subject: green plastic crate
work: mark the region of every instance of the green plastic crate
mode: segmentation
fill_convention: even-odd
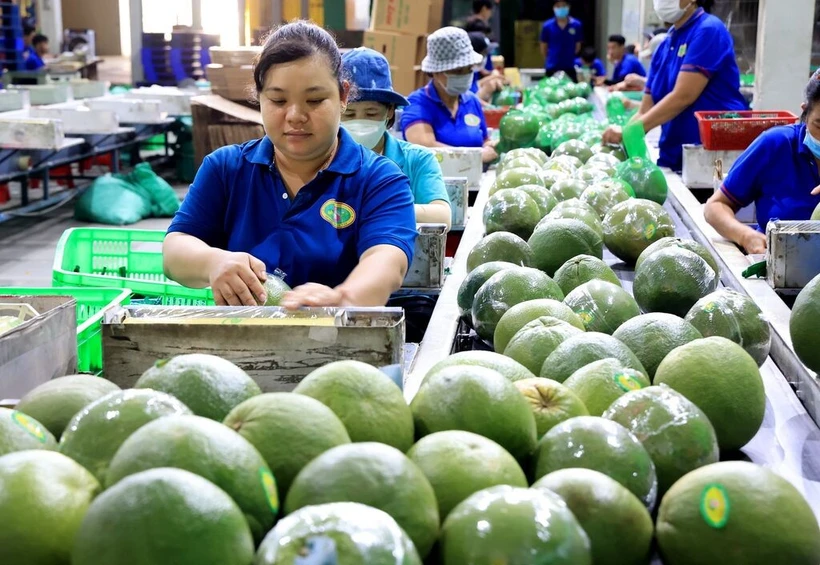
[[[131,290],[127,288],[80,288],[76,287],[48,288],[34,288],[12,287],[10,288],[0,288],[0,295],[21,296],[72,296],[76,301],[78,361],[78,372],[102,373],[103,368],[102,355],[101,326],[104,314],[109,309],[130,303]]]
[[[58,243],[53,266],[53,286],[104,287],[130,288],[135,295],[159,298],[162,305],[197,306],[214,304],[213,295],[210,289],[198,289],[188,288],[166,278],[163,273],[162,242],[165,236],[165,231],[110,228],[74,228],[65,230]]]

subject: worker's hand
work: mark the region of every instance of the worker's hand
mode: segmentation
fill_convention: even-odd
[[[816,196],[816,195],[820,195],[820,186],[817,186],[812,190],[811,195]]]
[[[212,265],[209,275],[209,279],[216,304],[220,306],[255,306],[266,300],[266,294],[263,284],[267,277],[265,263],[247,253],[220,251]]]
[[[596,86],[602,86],[604,85],[606,81],[606,77],[604,76],[598,76],[600,77],[596,77],[593,79]]]
[[[636,73],[630,73],[624,79],[623,83],[626,87],[630,89],[639,90],[646,86],[646,78],[641,76]]]
[[[764,234],[750,228],[744,235],[740,243],[747,253],[753,255],[766,253],[767,243],[766,237]]]
[[[602,137],[602,143],[608,145],[618,145],[622,143],[623,135],[622,127],[615,125],[611,125],[603,132]]]
[[[346,306],[346,299],[344,293],[338,289],[315,283],[308,283],[297,287],[285,294],[280,304],[285,309],[295,310],[301,307],[323,307]]]
[[[487,144],[482,147],[482,163],[492,163],[498,158],[498,154],[495,149],[494,144]]]

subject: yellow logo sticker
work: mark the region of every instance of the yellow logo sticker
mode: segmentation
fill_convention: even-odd
[[[584,324],[584,326],[588,328],[595,320],[595,316],[594,312],[587,310],[583,310],[577,313],[580,318]]]
[[[338,202],[334,199],[329,199],[321,206],[321,217],[338,230],[351,226],[355,222],[356,214],[352,207],[344,203]]]
[[[653,238],[657,231],[657,227],[654,224],[650,224],[645,227],[643,234],[645,238],[645,239],[649,240]]]
[[[279,504],[276,482],[272,474],[269,469],[263,467],[259,469],[259,473],[260,481],[265,492],[268,503],[274,515],[278,514]]]
[[[705,305],[703,309],[706,313],[710,313],[714,312],[717,308],[717,306],[715,302],[710,301]]]
[[[480,118],[474,114],[465,114],[464,121],[467,126],[476,127],[480,126],[481,122]]]
[[[436,152],[435,155],[436,160],[440,163],[442,163],[444,159],[444,157],[442,153],[438,152]]]
[[[46,443],[47,437],[45,431],[34,421],[24,414],[18,411],[14,411],[11,417],[14,422],[20,427],[27,432],[41,443]]]
[[[712,484],[705,487],[702,494],[700,506],[701,515],[707,524],[716,529],[722,529],[727,523],[729,518],[731,505],[729,499],[728,494],[723,486],[718,484]]]
[[[642,389],[643,387],[641,383],[632,376],[622,372],[618,372],[613,375],[613,379],[617,386],[626,392],[629,392]]]
[[[687,44],[682,44],[684,45],[681,45],[678,51],[678,57],[681,58],[685,56],[687,52]]]

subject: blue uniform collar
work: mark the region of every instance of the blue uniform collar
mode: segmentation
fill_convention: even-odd
[[[433,83],[432,79],[424,88],[425,95],[437,104],[441,106],[446,108],[446,107]],[[467,98],[467,93],[459,95],[459,104],[465,102]]]
[[[695,11],[690,19],[680,28],[676,28],[672,26],[669,31],[669,34],[674,34],[675,32],[679,32],[685,30],[692,25],[698,20],[705,14],[704,8],[700,7]]]
[[[359,147],[345,130],[340,127],[338,148],[335,157],[325,171],[348,175],[354,173],[361,168],[363,161],[362,154]],[[251,163],[270,167],[273,159],[274,147],[270,139],[266,136],[254,144],[248,144],[243,151],[245,159]]]

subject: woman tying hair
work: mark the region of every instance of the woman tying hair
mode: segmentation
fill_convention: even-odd
[[[361,47],[347,52],[342,59],[345,76],[351,81],[352,95],[342,116],[342,124],[355,141],[396,163],[409,179],[415,203],[415,214],[417,223],[443,223],[449,227],[451,222],[451,209],[440,166],[432,152],[427,149],[395,138],[386,132],[394,124],[396,107],[410,104],[403,96],[393,91],[389,63],[383,55],[369,48]]]
[[[254,67],[254,80],[266,135],[261,139],[221,148],[205,158],[163,244],[165,275],[189,287],[212,287],[217,305],[255,305],[266,297],[263,286],[266,271],[281,270],[294,290],[286,294],[281,305],[292,309],[302,306],[382,306],[401,285],[412,256],[416,234],[413,201],[408,180],[395,163],[356,143],[340,125],[351,85],[341,75],[341,55],[332,37],[319,26],[302,21],[281,26],[269,36]]]
[[[817,74],[810,80],[806,93],[801,124],[773,128],[763,133],[741,156],[731,169],[720,190],[713,195],[704,207],[705,218],[720,234],[741,246],[750,254],[765,253],[767,243],[765,233],[768,222],[773,219],[802,221],[810,219],[813,211],[820,203],[820,80]],[[741,223],[734,215],[738,210],[753,203],[756,205],[758,225],[754,228]]]

